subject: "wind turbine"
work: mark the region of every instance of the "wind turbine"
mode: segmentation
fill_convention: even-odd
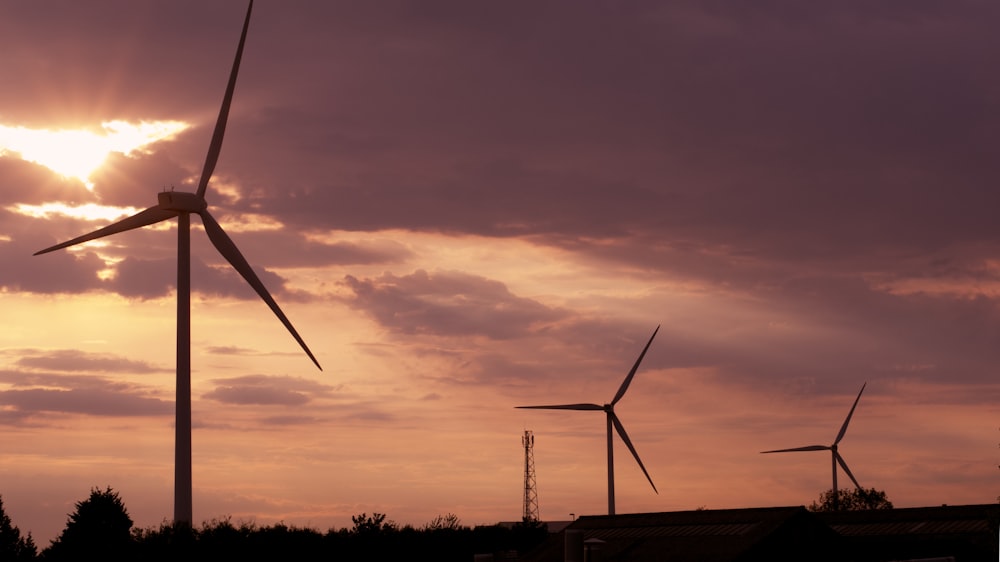
[[[865,388],[867,383],[864,383],[849,413],[843,423],[837,436],[832,445],[827,446],[821,445],[816,445],[779,450],[763,451],[762,454],[789,452],[811,451],[830,450],[832,457],[832,480],[833,502],[834,511],[838,509],[837,465],[839,464],[855,485],[858,490],[862,488],[848,467],[838,450],[838,445],[844,436],[859,400]]]
[[[581,404],[550,405],[534,406],[520,406],[516,408],[529,409],[584,410],[604,411],[606,413],[607,427],[608,496],[608,515],[615,515],[614,476],[613,445],[612,426],[615,429],[633,456],[655,492],[658,492],[648,472],[644,466],[627,433],[614,410],[614,406],[624,395],[649,347],[661,326],[657,326],[632,368],[625,378],[611,402],[603,405],[585,403]]]
[[[190,526],[192,522],[190,337],[190,214],[194,213],[200,216],[209,239],[219,252],[259,295],[284,325],[312,361],[321,370],[319,363],[236,246],[208,211],[205,193],[220,154],[224,134],[253,6],[252,0],[248,6],[237,51],[198,187],[196,193],[176,192],[162,192],[158,194],[158,204],[125,219],[90,233],[39,251],[35,255],[42,254],[118,233],[150,225],[176,217],[178,222],[176,390],[174,522]]]

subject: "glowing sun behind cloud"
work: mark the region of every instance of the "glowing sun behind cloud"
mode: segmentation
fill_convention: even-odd
[[[190,126],[182,121],[144,121],[137,124],[117,120],[102,122],[100,132],[89,130],[62,130],[32,129],[0,125],[0,155],[15,153],[22,159],[40,164],[62,175],[79,179],[90,189],[89,176],[103,163],[111,152],[120,152],[127,155],[158,141],[172,138]]]

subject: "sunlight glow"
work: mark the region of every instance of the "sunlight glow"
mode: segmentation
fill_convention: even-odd
[[[61,203],[45,203],[40,205],[19,204],[8,209],[14,212],[34,218],[46,218],[52,215],[58,215],[92,221],[109,221],[138,213],[141,209],[133,207],[120,207],[106,206],[90,203],[76,206],[72,206]]]
[[[228,232],[245,232],[276,231],[281,230],[285,225],[272,217],[264,215],[249,213],[227,215],[223,225]]]
[[[65,176],[79,179],[91,190],[93,186],[89,181],[89,177],[106,159],[111,152],[119,152],[128,155],[158,141],[172,138],[189,127],[187,123],[179,121],[145,121],[135,124],[119,120],[103,122],[99,131],[81,129],[77,130],[62,130],[32,129],[0,125],[0,155],[15,153],[25,160],[37,163]]]

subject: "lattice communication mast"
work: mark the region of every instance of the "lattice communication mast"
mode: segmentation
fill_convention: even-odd
[[[526,429],[522,438],[525,453],[524,462],[524,486],[523,521],[539,521],[539,509],[537,496],[535,472],[533,452],[534,438],[532,431]]]

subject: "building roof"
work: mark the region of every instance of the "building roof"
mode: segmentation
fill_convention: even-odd
[[[706,510],[602,516],[582,516],[533,552],[527,553],[521,559],[530,562],[562,562],[576,558],[582,561],[584,548],[600,550],[599,560],[607,562],[634,562],[657,561],[740,562],[752,560],[795,560],[873,562],[950,557],[960,562],[998,559],[998,529],[1000,525],[1000,504],[987,504],[825,513],[808,512],[803,506],[716,510]],[[572,557],[565,558],[569,548]]]
[[[567,533],[589,543],[589,548],[601,548],[601,559],[607,562],[659,560],[713,562],[725,562],[764,559],[773,560],[835,560],[841,538],[802,506],[724,510],[705,510],[607,516],[582,516],[537,551],[526,556],[524,560],[563,562]],[[816,544],[826,548],[817,549]]]
[[[817,513],[818,517],[844,538],[857,560],[879,560],[953,557],[957,560],[997,560],[1000,530],[1000,504],[903,508],[878,510]]]

